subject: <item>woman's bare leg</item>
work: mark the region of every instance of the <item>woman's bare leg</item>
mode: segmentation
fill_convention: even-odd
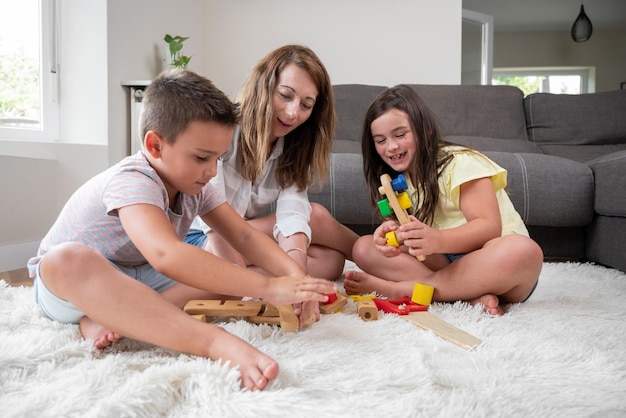
[[[73,304],[95,323],[112,333],[157,345],[172,350],[224,361],[231,361],[232,367],[239,366],[243,386],[251,390],[263,389],[278,373],[278,363],[249,344],[219,327],[196,320],[147,286],[128,277],[116,269],[105,259],[84,245],[76,243],[66,243],[54,248],[44,256],[40,268],[41,278],[50,291]]]
[[[324,207],[312,202],[312,212],[310,224],[312,232],[312,241],[307,252],[308,259],[307,264],[308,274],[314,277],[325,278],[329,280],[335,280],[341,276],[346,258],[352,260],[352,247],[359,236],[353,231],[336,221]],[[239,265],[253,266],[218,235],[213,232],[207,233],[208,240],[205,249],[215,255]],[[249,220],[250,224],[273,239],[273,228],[276,222],[275,213],[263,217]]]

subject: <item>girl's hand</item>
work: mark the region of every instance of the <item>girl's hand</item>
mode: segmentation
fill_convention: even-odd
[[[440,232],[421,222],[417,219],[413,215],[409,216],[410,222],[406,224],[399,226],[396,232],[396,236],[408,253],[414,256],[424,255],[425,256],[440,252]]]
[[[384,256],[389,257],[393,257],[398,256],[402,251],[397,247],[387,245],[386,234],[391,231],[397,231],[399,225],[394,221],[385,221],[374,231],[373,236],[373,241],[376,247]]]
[[[279,277],[269,278],[266,300],[274,305],[291,304],[296,304],[304,301],[319,302],[326,302],[328,298],[327,294],[335,293],[337,290],[335,283],[325,279],[302,276],[295,277],[289,276],[283,276]]]

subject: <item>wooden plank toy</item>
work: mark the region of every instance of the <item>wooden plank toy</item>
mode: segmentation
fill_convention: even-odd
[[[384,312],[398,315],[402,318],[420,327],[420,328],[434,332],[438,336],[463,348],[469,350],[473,349],[483,342],[474,336],[444,321],[435,315],[428,312],[427,306],[421,305],[414,302],[408,297],[398,299],[373,299],[378,309]]]
[[[378,207],[383,217],[389,216],[393,213],[401,225],[410,222],[409,216],[406,209],[411,207],[411,200],[407,192],[408,186],[403,174],[398,175],[396,179],[392,180],[388,174],[384,174],[380,176],[381,184],[378,190],[380,194],[387,198],[378,202]],[[396,246],[400,245],[394,231],[390,231],[386,236],[388,245]],[[420,255],[416,257],[420,261],[424,261],[426,256]]]

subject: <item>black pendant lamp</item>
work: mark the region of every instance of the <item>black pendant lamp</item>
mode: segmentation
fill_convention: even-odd
[[[572,39],[576,42],[585,42],[591,37],[593,30],[592,24],[590,20],[586,14],[585,15],[584,6],[581,1],[580,13],[573,24],[571,32]]]

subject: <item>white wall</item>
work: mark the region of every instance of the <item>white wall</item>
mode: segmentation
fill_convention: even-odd
[[[26,143],[14,141],[0,141],[0,272],[23,267],[55,219],[67,198],[86,180],[121,159],[128,151],[129,130],[128,91],[121,85],[122,81],[151,79],[164,68],[165,34],[190,36],[184,47],[185,54],[193,56],[189,68],[210,78],[233,99],[251,67],[269,50],[286,43],[303,43],[314,49],[327,66],[333,83],[359,83],[391,85],[401,82],[459,84],[461,61],[461,0],[388,0],[384,2],[369,0],[176,0],[58,0],[62,6],[61,27],[61,137],[59,143]]]
[[[496,32],[494,36],[494,67],[536,67],[571,66],[596,66],[596,92],[609,91],[620,89],[620,83],[626,81],[626,29],[623,30],[594,30],[592,37],[584,43],[577,43],[572,40],[569,31],[555,32],[534,32],[530,33]]]
[[[212,33],[205,41],[205,56],[209,58],[208,66],[210,78],[229,95],[235,95],[251,67],[270,50],[287,43],[306,44],[318,54],[327,67],[334,84],[355,83],[389,85],[401,83],[443,83],[456,84],[460,82],[461,51],[461,0],[385,0],[289,0],[211,0],[205,20]]]

